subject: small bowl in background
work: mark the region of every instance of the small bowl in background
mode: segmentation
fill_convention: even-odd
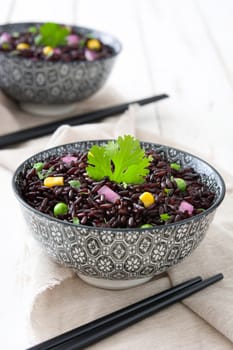
[[[0,87],[6,95],[20,103],[21,108],[31,113],[42,115],[62,115],[65,113],[70,113],[74,108],[74,103],[87,98],[91,96],[101,89],[108,78],[116,60],[121,50],[121,44],[118,39],[109,34],[93,29],[75,26],[69,26],[83,34],[90,34],[99,39],[105,44],[110,46],[113,50],[113,54],[109,57],[99,59],[91,61],[74,61],[70,62],[52,61],[44,61],[46,60],[34,61],[28,58],[13,56],[7,52],[0,52]],[[43,23],[11,23],[0,26],[0,32],[22,32],[32,26],[37,26]]]

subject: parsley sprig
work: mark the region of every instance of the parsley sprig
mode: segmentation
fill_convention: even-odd
[[[152,159],[145,156],[145,152],[141,147],[139,141],[129,134],[122,137],[121,136],[115,141],[109,141],[106,145],[100,146],[96,145],[92,146],[88,153],[88,164],[86,171],[91,178],[98,181],[107,176],[112,181],[119,183],[130,184],[140,184],[145,182],[145,177],[149,172],[148,167]]]

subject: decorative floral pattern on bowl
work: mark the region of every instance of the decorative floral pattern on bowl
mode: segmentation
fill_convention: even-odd
[[[191,166],[200,173],[205,184],[217,194],[212,207],[194,217],[178,222],[150,228],[120,229],[104,228],[98,228],[68,223],[38,212],[22,200],[20,192],[22,173],[36,162],[43,161],[52,155],[58,155],[70,153],[75,150],[87,150],[94,144],[105,144],[106,140],[100,141],[91,141],[72,143],[47,150],[35,155],[27,160],[16,170],[13,180],[13,188],[20,203],[27,223],[32,234],[52,258],[59,263],[71,268],[80,275],[105,280],[126,281],[150,278],[165,271],[170,267],[178,263],[191,254],[204,238],[217,208],[223,200],[225,193],[225,187],[223,179],[214,168],[202,160],[188,153],[166,146],[142,142],[141,145],[146,149],[155,149],[166,156],[172,162],[178,162],[183,166]]]

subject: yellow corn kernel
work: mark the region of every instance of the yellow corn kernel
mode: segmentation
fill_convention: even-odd
[[[63,186],[64,184],[64,177],[59,177],[60,176],[56,177],[48,177],[44,179],[44,186],[49,187],[59,186]]]
[[[145,192],[141,194],[139,198],[143,203],[146,208],[151,206],[153,203],[154,205],[155,199],[152,193],[148,192]]]
[[[30,47],[30,45],[26,43],[19,43],[18,45],[17,43],[16,49],[20,51],[23,50],[29,49]]]
[[[51,55],[53,52],[53,48],[49,46],[45,46],[43,49],[43,54],[46,56]]]
[[[100,50],[101,46],[101,42],[100,44],[99,40],[95,39],[89,39],[87,42],[87,48],[91,50]]]

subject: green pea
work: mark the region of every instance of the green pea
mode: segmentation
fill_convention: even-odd
[[[170,168],[178,171],[179,169],[180,171],[181,166],[179,164],[175,163],[171,163],[170,166]]]
[[[174,179],[176,182],[177,186],[180,190],[180,191],[184,192],[186,189],[186,184],[185,180],[184,180],[181,178],[174,178]]]
[[[43,169],[44,165],[44,163],[40,162],[36,163],[33,165],[33,168],[37,169],[35,170],[37,171],[41,171]]]
[[[63,202],[60,202],[55,205],[53,210],[54,216],[62,215],[66,215],[68,212],[68,208],[67,204]]]
[[[149,224],[144,224],[139,227],[141,228],[150,228],[154,226],[150,224]]]

